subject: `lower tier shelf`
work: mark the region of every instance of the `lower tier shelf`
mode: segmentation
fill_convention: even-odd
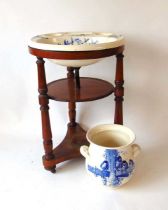
[[[106,81],[100,79],[84,77],[80,77],[80,87],[79,89],[76,85],[75,79],[67,79],[67,78],[54,81],[48,84],[48,95],[49,99],[52,99],[58,101],[72,102],[76,102],[91,101],[103,98],[113,93],[114,91],[114,86],[110,83]]]
[[[86,138],[86,131],[82,129],[78,123],[77,122],[75,126],[70,126],[68,123],[68,127],[66,135],[63,141],[53,150],[54,156],[54,158],[50,160],[46,160],[44,155],[43,158],[43,164],[46,169],[49,170],[55,166],[55,165],[64,161],[69,160],[75,158],[81,157],[80,151],[80,147],[83,145],[89,145],[89,143]]]

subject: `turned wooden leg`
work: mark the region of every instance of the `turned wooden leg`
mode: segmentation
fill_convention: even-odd
[[[76,87],[79,88],[80,88],[80,83],[79,70],[81,68],[75,68],[75,73]]]
[[[75,93],[75,82],[74,77],[76,80],[74,73],[74,68],[70,67],[68,67],[67,70],[68,71],[67,76],[70,96],[73,96]],[[76,106],[75,102],[70,102],[72,101],[68,102],[69,114],[69,121],[70,121],[68,125],[72,127],[75,126],[76,126]]]
[[[69,122],[70,120],[69,125],[70,126],[76,126],[76,107],[75,102],[70,102],[68,103],[69,113]]]
[[[114,91],[115,97],[115,112],[114,123],[117,124],[121,124],[122,126],[123,122],[123,108],[122,104],[123,102],[124,90],[123,86],[124,82],[123,75],[123,59],[124,55],[121,53],[116,56],[117,60],[116,67],[115,84],[115,93]]]
[[[37,57],[37,61],[38,77],[38,82],[39,100],[40,108],[41,112],[42,126],[43,144],[44,146],[45,154],[43,158],[48,161],[54,159],[53,148],[52,136],[50,122],[49,111],[49,105],[48,107],[49,102],[47,94],[47,88],[45,72],[44,63],[45,63],[43,59],[44,58]],[[55,165],[51,167],[46,167],[44,164],[45,169],[49,170],[54,173],[56,170],[55,171],[56,166]]]

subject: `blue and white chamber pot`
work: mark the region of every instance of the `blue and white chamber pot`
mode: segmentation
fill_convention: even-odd
[[[88,142],[89,140],[90,146],[83,145],[80,149],[81,154],[86,158],[86,169],[88,173],[104,185],[109,186],[113,188],[117,188],[126,183],[130,180],[135,169],[135,157],[139,154],[140,150],[140,146],[134,143],[135,139],[135,135],[132,130],[122,125],[114,124],[105,124],[103,125],[99,125],[88,130],[86,135]]]

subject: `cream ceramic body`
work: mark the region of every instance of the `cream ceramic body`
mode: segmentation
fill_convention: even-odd
[[[39,35],[34,37],[30,40],[29,45],[30,47],[39,49],[43,50],[54,51],[62,51],[66,52],[67,51],[71,52],[78,51],[89,51],[100,50],[118,47],[124,45],[124,40],[123,36],[119,35],[116,35],[112,33],[107,33],[81,32],[63,32],[59,33],[54,33]],[[89,65],[93,63],[97,62],[102,59],[72,60],[51,59],[51,61],[60,65],[67,66],[77,67]]]
[[[69,60],[53,59],[49,59],[50,61],[54,63],[62,66],[75,67],[87,66],[88,65],[93,64],[103,59],[95,59],[79,60]]]
[[[138,154],[140,152],[140,148],[137,144],[133,144],[135,137],[134,133],[128,128],[124,126],[115,124],[107,124],[105,125],[100,125],[95,127],[91,129],[87,132],[87,138],[90,143],[89,147],[83,145],[80,149],[81,153],[86,159],[86,168],[87,172],[100,182],[107,186],[111,186],[113,188],[119,187],[129,181],[134,171],[135,167],[135,158]]]

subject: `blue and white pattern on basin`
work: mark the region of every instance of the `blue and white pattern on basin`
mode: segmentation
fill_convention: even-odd
[[[75,45],[90,44],[97,44],[98,42],[98,40],[94,40],[89,38],[82,38],[84,39],[79,38],[75,38],[71,37],[71,39],[65,39],[64,41],[64,45]]]
[[[125,160],[123,160],[120,154],[117,150],[114,150],[106,149],[104,154],[105,160],[100,164],[100,168],[95,167],[88,165],[88,170],[96,176],[100,176],[102,179],[103,184],[105,185],[109,184],[115,187],[116,187],[122,184],[122,182],[124,179],[129,177],[132,173],[134,169],[134,164],[133,160],[130,159],[128,162]]]

